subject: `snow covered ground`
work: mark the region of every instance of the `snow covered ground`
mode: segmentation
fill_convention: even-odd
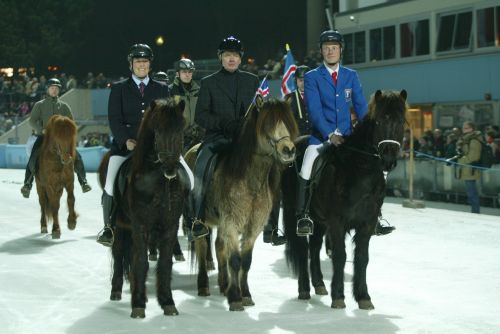
[[[100,190],[94,173],[88,176],[94,190],[84,195],[76,186],[76,207],[79,217],[76,230],[69,232],[64,221],[61,239],[55,241],[39,232],[39,207],[35,190],[29,199],[22,198],[19,191],[25,171],[0,169],[1,212],[0,217],[0,333],[51,333],[220,333],[500,333],[500,317],[497,305],[500,299],[500,210],[484,210],[495,215],[475,215],[464,212],[435,208],[409,209],[395,203],[384,203],[383,214],[398,229],[390,235],[372,238],[368,271],[368,286],[376,310],[360,311],[351,295],[352,253],[348,252],[346,271],[346,310],[330,309],[331,297],[313,295],[311,301],[298,301],[297,284],[287,269],[282,246],[276,247],[262,243],[261,237],[256,244],[249,282],[255,305],[242,312],[229,312],[226,299],[218,293],[215,271],[211,276],[211,297],[197,297],[196,278],[188,261],[174,263],[173,285],[175,302],[180,315],[176,317],[165,317],[156,301],[153,274],[148,277],[148,302],[145,319],[130,319],[130,295],[127,285],[121,302],[109,301],[111,256],[109,250],[93,241],[101,226]],[[331,265],[323,250],[322,255],[323,272],[329,288],[331,274]],[[181,236],[181,246],[186,250],[186,240]],[[59,217],[66,217],[65,203]]]

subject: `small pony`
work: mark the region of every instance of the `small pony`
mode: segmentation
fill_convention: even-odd
[[[288,103],[272,99],[264,102],[259,95],[246,116],[241,133],[230,152],[220,154],[214,176],[206,190],[206,223],[212,227],[217,226],[217,235],[215,244],[218,267],[218,280],[220,291],[227,296],[230,311],[242,311],[244,307],[254,305],[248,286],[248,274],[252,260],[252,253],[255,241],[266,223],[278,191],[282,168],[292,163],[295,157],[295,148],[293,142],[297,135],[297,126]],[[207,257],[208,245],[205,238],[195,239],[195,247],[198,264],[198,296],[210,296],[207,269]]]
[[[58,214],[60,206],[60,201],[64,188],[67,193],[67,202],[69,214],[67,219],[68,229],[74,230],[76,226],[77,214],[74,208],[75,201],[74,190],[74,163],[76,155],[76,143],[77,127],[74,121],[67,117],[59,115],[55,115],[50,118],[46,127],[38,162],[39,166],[36,175],[36,185],[41,211],[41,233],[48,233],[47,225],[47,221],[53,220],[52,233],[52,239],[59,239],[61,235]]]
[[[384,174],[392,170],[396,165],[403,136],[408,105],[406,103],[407,94],[404,89],[399,93],[378,90],[370,100],[368,113],[363,121],[355,127],[352,134],[346,138],[345,143],[338,147],[331,145],[317,158],[323,160],[322,168],[313,170],[318,174],[311,179],[314,185],[310,208],[310,212],[315,224],[314,234],[308,238],[296,236],[296,190],[297,176],[294,170],[288,170],[284,175],[282,185],[285,233],[287,237],[286,258],[294,273],[298,275],[299,299],[310,299],[310,286],[308,266],[309,253],[311,278],[316,294],[323,295],[327,294],[320,266],[320,251],[325,230],[331,242],[332,249],[333,277],[331,285],[332,308],[345,308],[344,295],[344,269],[346,260],[345,235],[353,229],[355,233],[353,240],[355,244],[354,259],[353,294],[360,309],[373,309],[366,282],[366,272],[369,256],[369,242],[376,226],[384,199],[386,186]]]
[[[172,261],[173,248],[176,241],[179,222],[190,188],[190,181],[184,172],[179,161],[183,148],[183,132],[185,120],[183,116],[184,102],[177,104],[170,98],[166,100],[154,100],[146,111],[138,133],[137,145],[131,158],[123,164],[114,188],[114,197],[117,204],[115,238],[112,248],[113,260],[113,270],[111,300],[121,300],[123,279],[129,276],[131,289],[132,318],[144,318],[147,298],[145,285],[149,266],[148,259],[148,244],[154,235],[159,251],[159,257],[157,265],[156,289],[158,302],[166,315],[179,315],[172,296],[171,285]],[[105,184],[107,160],[103,159],[99,168],[100,184]],[[126,177],[125,188],[119,186],[120,177]]]

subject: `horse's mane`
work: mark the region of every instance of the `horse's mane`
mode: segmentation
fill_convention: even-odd
[[[151,159],[151,155],[155,150],[155,128],[162,133],[167,133],[173,136],[179,135],[181,139],[184,126],[185,120],[182,114],[184,107],[176,103],[174,99],[159,99],[152,101],[146,110],[138,131],[137,140],[137,144],[134,150],[131,161],[132,169],[132,176],[143,170],[145,164]]]
[[[77,127],[74,121],[67,117],[60,115],[53,115],[49,120],[47,125],[45,129],[45,133],[44,138],[42,145],[42,152],[49,150],[51,146],[54,142],[58,144],[62,148],[70,148],[71,150],[70,155],[74,158],[76,154],[76,141]]]
[[[258,139],[267,135],[281,120],[289,130],[292,141],[297,137],[298,131],[296,123],[292,113],[289,110],[289,106],[287,102],[276,99],[271,99],[264,103],[260,109],[254,103],[252,106],[244,122],[241,133],[222,167],[220,167],[225,169],[223,174],[229,178],[242,179],[246,173],[257,148]],[[264,138],[264,140],[269,140],[269,138]]]

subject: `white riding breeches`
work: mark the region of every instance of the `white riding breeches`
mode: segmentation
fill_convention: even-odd
[[[319,149],[325,144],[318,144],[316,145],[309,145],[306,150],[305,152],[300,174],[301,177],[306,180],[310,180],[311,175],[313,166],[316,158],[320,155]]]
[[[117,174],[120,167],[123,163],[128,157],[126,156],[115,155],[111,156],[108,164],[108,168],[106,178],[106,183],[104,189],[104,190],[109,196],[113,196],[114,182]]]
[[[106,180],[106,184],[104,190],[109,196],[113,196],[114,184],[115,179],[117,174],[120,167],[127,158],[127,157],[116,155],[112,156],[111,155],[108,165]],[[189,178],[190,184],[190,189],[193,190],[194,186],[194,176],[191,170],[181,155],[179,159],[181,164],[187,173]]]

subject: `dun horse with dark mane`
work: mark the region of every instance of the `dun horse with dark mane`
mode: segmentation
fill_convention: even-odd
[[[317,175],[312,177],[313,192],[310,204],[310,215],[316,223],[314,233],[309,239],[296,236],[296,209],[295,199],[296,173],[292,170],[287,171],[282,181],[285,229],[287,237],[286,258],[294,273],[298,275],[299,299],[310,299],[310,284],[308,266],[309,253],[312,284],[317,294],[327,294],[321,272],[319,255],[325,230],[332,243],[333,280],[331,284],[332,308],[345,308],[344,295],[344,269],[346,260],[345,235],[353,229],[355,233],[353,240],[355,244],[354,259],[353,294],[361,309],[374,309],[366,282],[366,270],[369,258],[369,242],[380,215],[385,193],[385,184],[384,173],[391,171],[396,165],[405,125],[407,105],[406,100],[407,94],[404,90],[399,93],[377,91],[370,101],[368,114],[341,146],[328,146],[320,156],[322,168],[313,170]]]
[[[58,214],[60,206],[60,199],[65,188],[67,195],[67,201],[69,214],[67,220],[69,230],[75,229],[77,216],[74,207],[75,200],[74,191],[74,164],[76,152],[76,138],[77,128],[75,123],[70,118],[58,115],[52,116],[47,124],[38,162],[39,166],[36,176],[36,185],[41,211],[41,233],[48,233],[47,221],[53,219],[52,234],[52,238],[56,239],[60,238],[61,232],[59,222]]]
[[[180,218],[189,189],[190,182],[179,161],[183,148],[183,130],[185,121],[183,116],[184,102],[176,104],[173,99],[154,101],[144,115],[138,134],[138,142],[131,159],[124,163],[115,182],[114,195],[117,204],[115,238],[112,248],[114,262],[111,295],[110,300],[121,300],[123,279],[129,276],[131,288],[131,318],[144,318],[147,298],[145,284],[149,267],[147,251],[150,238],[154,234],[158,241],[159,257],[157,265],[156,289],[158,302],[166,315],[178,315],[172,295],[171,286],[172,258],[173,248],[176,241]],[[100,182],[104,184],[106,173],[107,160],[103,159],[99,168]]]
[[[214,176],[206,190],[206,223],[211,226],[217,226],[217,234],[215,245],[218,267],[218,282],[221,293],[227,294],[230,311],[241,311],[246,306],[254,305],[248,285],[248,273],[251,265],[254,242],[266,223],[274,200],[278,191],[282,167],[294,161],[295,149],[293,142],[297,134],[297,126],[287,103],[275,100],[262,102],[259,96],[246,117],[241,133],[232,151],[220,155]],[[199,268],[198,281],[198,296],[209,296],[209,289],[206,258],[208,246],[205,238],[195,240],[195,245]]]

